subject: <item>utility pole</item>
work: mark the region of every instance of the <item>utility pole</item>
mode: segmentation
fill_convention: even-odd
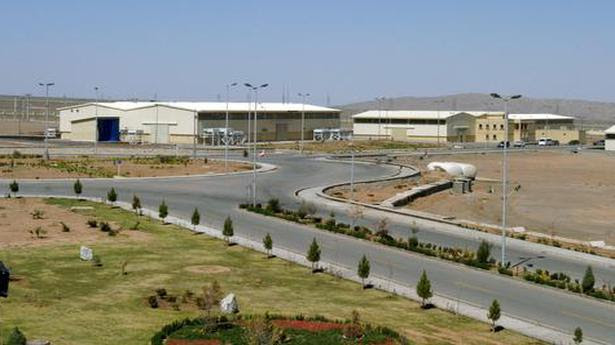
[[[256,180],[257,158],[257,120],[258,98],[258,90],[266,87],[269,85],[266,83],[259,86],[254,86],[249,83],[244,83],[245,88],[246,87],[254,93],[254,106],[255,104],[254,113],[254,121],[253,128],[254,126],[253,143],[253,171],[252,194],[252,206],[256,208],[257,192]]]
[[[512,100],[521,98],[521,95],[517,95],[506,97],[501,96],[496,93],[490,93],[491,97],[502,100],[504,103],[504,137],[502,169],[502,221],[501,254],[501,264],[503,268],[506,264],[506,237],[507,215],[507,171],[508,169],[507,154],[509,142],[508,115],[508,102]]]
[[[238,84],[235,82],[231,83],[226,85],[226,103],[225,130],[224,134],[225,140],[225,149],[224,153],[225,159],[225,172],[226,174],[228,170],[228,166],[229,132],[229,106],[230,92],[230,88],[235,86]]]
[[[94,151],[95,156],[97,153],[97,145],[99,138],[98,114],[99,91],[99,87],[95,85],[94,89],[95,93],[95,130]]]
[[[45,87],[46,105],[45,123],[43,124],[45,125],[44,132],[44,139],[45,151],[44,156],[46,160],[49,160],[48,135],[49,136],[48,132],[49,128],[48,129],[49,123],[49,87],[53,86],[56,84],[53,82],[48,82],[46,83],[38,83],[39,86],[44,87]]]
[[[305,111],[306,97],[310,97],[310,93],[298,93],[298,96],[302,97],[302,103],[301,124],[301,128],[300,149],[300,153],[303,154],[304,146],[304,142],[305,122]]]

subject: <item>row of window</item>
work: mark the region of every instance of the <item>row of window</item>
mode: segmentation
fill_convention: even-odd
[[[301,118],[301,113],[269,113],[259,112],[257,115],[259,120],[296,120]],[[308,120],[317,119],[333,119],[337,120],[339,117],[337,113],[305,113],[304,119]],[[204,120],[225,120],[227,114],[223,113],[201,113],[199,117]],[[245,113],[229,113],[229,120],[246,120],[248,115]]]
[[[483,124],[481,123],[479,123],[478,128],[480,130],[484,129],[483,128]],[[491,126],[493,130],[497,130],[497,126],[498,125],[494,124]],[[484,127],[487,130],[491,129],[490,128],[489,124],[485,124]],[[504,130],[504,124],[500,124],[500,130]]]

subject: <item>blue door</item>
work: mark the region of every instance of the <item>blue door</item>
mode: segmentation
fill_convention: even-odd
[[[119,118],[106,118],[102,119],[98,119],[98,135],[99,141],[119,141]]]

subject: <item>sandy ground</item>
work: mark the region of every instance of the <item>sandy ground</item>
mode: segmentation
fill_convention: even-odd
[[[370,204],[378,204],[394,195],[408,190],[419,185],[435,182],[447,178],[447,175],[439,172],[426,172],[419,178],[409,178],[391,181],[363,184],[357,184],[354,189],[355,189],[354,198]],[[344,186],[336,187],[327,191],[327,194],[337,197],[350,199],[350,187],[346,185]]]
[[[25,158],[15,159],[6,157],[0,159],[0,178],[15,179],[61,178],[92,177],[113,177],[118,171],[113,159],[101,159],[95,160],[87,158],[73,158],[53,159],[47,162],[39,158]],[[126,177],[145,177],[189,175],[215,173],[221,173],[225,170],[223,161],[199,159],[195,161],[189,160],[184,163],[161,164],[154,159],[121,159],[120,175]],[[249,165],[229,161],[228,172],[234,172],[251,169]]]
[[[90,228],[86,223],[90,217],[56,206],[47,204],[42,199],[22,198],[12,198],[10,199],[0,199],[0,248],[7,247],[41,246],[55,244],[77,243],[87,245],[102,241],[120,241],[124,239],[144,239],[149,236],[142,232],[122,229],[116,224],[110,223],[112,229],[121,231],[117,236],[112,237],[96,228]],[[39,227],[47,233],[40,238],[30,232]],[[32,215],[35,210],[43,211],[42,219],[35,219]],[[62,222],[70,228],[70,232],[63,232]]]
[[[610,244],[615,244],[615,225],[614,220],[615,211],[615,156],[597,153],[545,152],[514,153],[509,156],[510,203],[508,222],[510,226],[522,226],[529,230],[559,236],[575,238],[581,240],[604,240]],[[479,182],[475,186],[475,193],[456,195],[446,191],[424,198],[419,199],[408,206],[413,209],[481,222],[499,224],[501,220],[501,198],[499,182]],[[454,161],[474,164],[478,170],[478,178],[499,180],[501,176],[501,154],[486,154],[482,155],[462,155],[421,159],[413,158],[401,158],[398,160],[424,168],[429,161]],[[519,189],[513,190],[516,185]]]

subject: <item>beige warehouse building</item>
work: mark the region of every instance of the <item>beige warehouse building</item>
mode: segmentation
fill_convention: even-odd
[[[207,128],[224,128],[227,108],[227,103],[221,102],[123,102],[103,102],[82,104],[59,109],[60,123],[59,130],[62,139],[77,141],[94,141],[98,137],[98,141],[131,141],[136,137],[143,142],[164,144],[171,143],[192,143],[195,135],[200,139]],[[315,128],[338,128],[340,123],[340,110],[313,105],[290,103],[259,103],[257,110],[257,141],[268,141],[299,140],[301,136],[301,118],[304,113],[304,138],[310,139]],[[253,124],[254,103],[240,102],[228,103],[229,121],[229,128],[248,133],[248,113]]]

